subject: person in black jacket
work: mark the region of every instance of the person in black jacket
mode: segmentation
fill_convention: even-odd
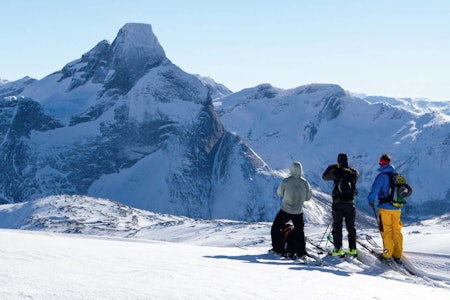
[[[332,205],[332,216],[333,220],[332,232],[334,248],[330,254],[337,256],[342,256],[346,254],[356,256],[356,241],[355,212],[354,199],[357,193],[356,182],[359,177],[359,173],[356,169],[349,167],[347,154],[343,153],[340,153],[337,158],[337,164],[329,165],[322,176],[323,180],[329,181],[333,180],[334,184],[332,195],[333,202]],[[349,247],[345,253],[342,248],[342,226],[345,218],[346,227],[348,234],[348,239]]]

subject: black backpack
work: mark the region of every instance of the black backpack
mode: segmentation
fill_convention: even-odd
[[[350,168],[340,168],[336,175],[337,178],[335,186],[335,193],[334,198],[338,199],[341,201],[352,201],[358,192],[356,188],[356,180],[357,180],[355,172]]]
[[[283,237],[279,240],[283,241],[280,249],[282,250],[282,254],[292,254],[296,253],[297,249],[297,241],[294,233],[295,229],[293,225],[289,223],[287,223],[280,232],[279,234]]]

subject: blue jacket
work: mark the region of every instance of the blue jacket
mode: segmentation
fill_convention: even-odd
[[[376,177],[372,185],[372,189],[368,196],[368,201],[370,205],[375,202],[376,197],[378,197],[378,200],[382,198],[387,198],[389,195],[389,190],[390,186],[389,182],[391,177],[387,173],[395,172],[395,168],[392,164],[382,166],[377,170],[380,172]],[[393,210],[399,210],[402,208],[391,205],[390,203],[381,203],[383,204],[378,204],[378,208]]]

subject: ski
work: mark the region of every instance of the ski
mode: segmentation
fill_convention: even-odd
[[[311,240],[308,238],[307,237],[306,242],[313,246],[319,250],[318,253],[319,254],[325,254],[329,252],[327,251],[321,246],[315,242]]]
[[[357,260],[357,255],[350,255],[344,252],[343,253],[342,255],[338,256],[332,255],[330,250],[327,250],[323,247],[313,241],[312,241],[308,239],[307,242],[319,250],[317,253],[317,256],[311,256],[316,260],[318,265],[324,265],[323,258],[326,256],[340,258],[340,259],[344,259],[351,263],[355,263],[355,260]],[[325,256],[320,255],[325,254]]]
[[[319,255],[308,253],[305,255],[306,257],[299,258],[298,256],[292,257],[288,254],[284,254],[277,252],[276,252],[271,249],[267,251],[269,252],[269,253],[276,256],[277,257],[282,260],[291,260],[296,263],[303,264],[307,264],[313,260],[317,266],[323,266],[323,262]],[[312,259],[308,261],[307,257],[308,258]]]
[[[306,255],[310,258],[314,259],[316,263],[317,266],[324,266],[324,264],[322,258],[318,255],[307,253]]]
[[[374,239],[373,237],[367,234],[365,236],[367,242],[373,246],[375,248],[379,248],[381,249],[382,247],[378,245],[378,244]]]
[[[390,268],[395,271],[403,274],[409,276],[413,275],[416,276],[416,274],[415,274],[409,270],[402,264],[400,264],[391,259],[387,260],[383,258],[382,253],[383,252],[382,248],[377,245],[377,247],[372,247],[358,240],[357,239],[357,243],[364,248],[371,254],[375,257],[382,263]]]
[[[333,256],[332,251],[328,251],[327,254],[328,256],[340,258],[344,258],[346,256],[344,251],[341,255],[334,255]]]
[[[341,254],[343,255],[332,255],[332,254],[331,250],[326,250],[322,247],[309,240],[308,241],[309,243],[319,249],[322,253],[318,253],[321,254],[326,254],[330,256],[342,258],[349,257],[355,258],[358,256],[356,255],[350,255],[345,252],[345,251]],[[333,244],[333,240],[331,235],[330,234],[327,236],[327,240],[332,244]]]
[[[285,255],[282,254],[284,253],[273,251],[273,249],[269,249],[271,250],[268,250],[268,253],[273,255],[281,259],[286,259],[289,258]]]
[[[288,253],[283,253],[274,251],[271,249],[267,252],[277,257],[282,260],[290,260],[295,261],[295,257],[293,257]]]
[[[364,243],[359,240],[357,240],[357,243],[364,248],[370,253],[378,258],[378,254],[379,256],[382,252],[382,250],[380,248],[376,247],[371,247],[365,243]]]
[[[380,261],[394,270],[398,272],[408,276],[415,275],[415,274],[411,272],[403,266],[403,264],[395,262],[395,261],[391,259],[387,260],[382,258],[380,258]]]

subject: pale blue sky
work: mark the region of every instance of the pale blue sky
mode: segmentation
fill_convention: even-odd
[[[113,41],[119,30],[126,22],[150,23],[169,59],[185,71],[211,77],[235,91],[267,82],[279,88],[291,88],[311,83],[335,83],[352,92],[397,97],[425,97],[436,100],[450,100],[450,0],[402,0],[352,1],[344,0],[314,1],[292,0],[269,1],[261,0],[204,0],[127,1],[105,0],[73,1],[1,0],[0,5],[0,78],[12,81],[27,75],[39,79],[62,68],[66,63],[79,58],[102,40]]]

